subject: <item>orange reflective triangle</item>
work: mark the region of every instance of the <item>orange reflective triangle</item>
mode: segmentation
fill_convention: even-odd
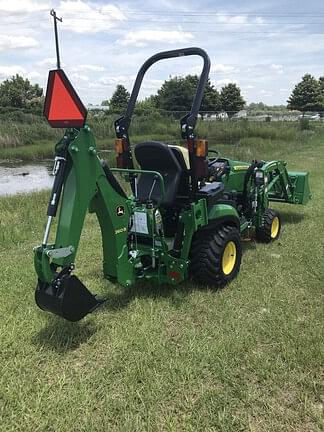
[[[48,121],[52,127],[81,127],[84,125],[87,111],[81,101],[65,74],[61,69],[49,71],[48,82],[45,101],[44,114]]]

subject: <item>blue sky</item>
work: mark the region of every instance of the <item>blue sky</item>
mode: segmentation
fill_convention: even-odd
[[[217,88],[229,82],[237,82],[247,102],[263,102],[269,104],[285,103],[294,85],[308,72],[318,77],[324,74],[324,0],[296,1],[259,0],[227,1],[179,1],[163,0],[122,1],[118,2],[78,0],[43,1],[31,0],[0,0],[0,81],[18,72],[45,87],[48,69],[55,67],[54,37],[49,9],[55,8],[58,15],[63,17],[63,23],[59,25],[61,57],[65,70],[85,103],[98,103],[110,97],[117,84],[122,83],[130,91],[137,71],[146,58],[159,51],[191,46],[198,46],[208,51],[212,64],[210,78]],[[201,60],[195,56],[159,62],[146,75],[140,97],[155,93],[165,79],[171,76],[200,72]]]

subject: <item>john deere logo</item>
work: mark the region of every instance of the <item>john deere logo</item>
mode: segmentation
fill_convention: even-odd
[[[125,212],[124,206],[117,206],[116,211],[117,216],[123,216]]]

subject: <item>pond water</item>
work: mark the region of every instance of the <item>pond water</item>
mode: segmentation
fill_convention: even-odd
[[[0,195],[12,195],[20,193],[26,193],[51,188],[53,183],[54,177],[51,175],[53,164],[52,160],[47,162],[34,164],[0,164]]]

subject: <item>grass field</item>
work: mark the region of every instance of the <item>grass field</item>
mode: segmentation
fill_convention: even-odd
[[[0,199],[0,268],[2,273],[0,312],[0,431],[124,431],[252,431],[294,431],[303,432],[323,430],[324,389],[323,385],[324,333],[323,297],[324,279],[324,187],[324,131],[317,130],[280,139],[273,130],[274,137],[243,137],[236,143],[219,145],[222,154],[244,158],[287,159],[290,169],[309,170],[313,198],[307,207],[276,205],[283,217],[284,227],[281,238],[270,246],[246,241],[240,275],[228,288],[217,292],[187,283],[175,288],[152,286],[143,286],[127,290],[111,284],[101,277],[101,244],[97,224],[93,216],[87,219],[76,265],[76,273],[92,292],[108,293],[108,302],[96,312],[79,323],[71,324],[37,309],[33,296],[35,281],[32,248],[42,239],[48,192]]]

